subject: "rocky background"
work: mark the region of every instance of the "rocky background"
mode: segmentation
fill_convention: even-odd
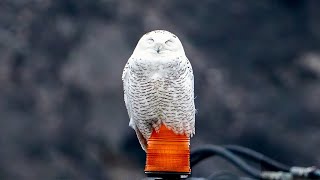
[[[126,62],[138,40],[145,32],[156,29],[166,29],[180,37],[194,69],[195,79],[197,116],[196,135],[192,140],[192,148],[207,144],[237,144],[246,146],[288,164],[305,166],[320,165],[320,0],[209,0],[197,1],[189,0],[163,1],[131,0],[0,0],[0,179],[9,180],[29,180],[52,179],[65,180],[140,179],[144,177],[143,171],[145,156],[136,138],[133,130],[128,127],[128,118],[123,100],[121,73]],[[213,158],[202,163],[193,169],[193,175],[204,178],[211,173],[223,169],[235,170],[220,159]]]

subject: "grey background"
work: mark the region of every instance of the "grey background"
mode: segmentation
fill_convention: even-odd
[[[320,50],[320,0],[209,0],[197,1],[188,0],[164,1],[130,0],[0,0],[0,179],[129,179],[140,179],[144,177],[143,171],[145,156],[136,138],[133,130],[128,127],[129,122],[124,103],[121,76],[122,70],[138,40],[146,32],[156,29],[165,29],[174,33],[181,39],[194,70],[195,82],[196,107],[198,111],[196,118],[196,135],[192,140],[192,148],[199,147],[203,144],[237,144],[252,148],[278,160],[291,165],[320,165]],[[222,160],[214,158],[201,163],[193,169],[194,176],[205,177],[213,172],[225,169],[237,171]]]

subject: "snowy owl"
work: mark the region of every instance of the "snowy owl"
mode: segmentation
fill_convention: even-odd
[[[164,30],[154,30],[142,36],[128,61],[125,66],[123,72],[122,77],[124,89],[124,99],[130,120],[129,124],[135,131],[142,148],[146,151],[148,139],[149,139],[153,130],[159,131],[161,124],[165,125],[169,129],[173,130],[176,134],[184,134],[191,138],[195,133],[195,116],[194,93],[194,80],[192,67],[188,59],[185,54],[182,44],[176,35]]]

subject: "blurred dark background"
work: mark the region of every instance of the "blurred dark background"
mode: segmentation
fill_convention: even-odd
[[[205,0],[201,1],[183,0],[170,1],[124,0],[0,0],[0,179],[8,180],[73,179],[77,180],[88,179],[140,179],[144,177],[143,171],[145,156],[137,140],[133,130],[128,127],[128,118],[124,103],[121,76],[123,68],[139,39],[145,32],[156,29],[166,29],[176,34],[181,40],[194,69],[197,116],[196,121],[196,135],[192,140],[192,148],[208,143],[217,144],[239,144],[253,149],[288,164],[305,166],[320,165],[320,0]],[[220,159],[214,158],[201,163],[193,169],[193,175],[205,177],[215,171],[226,169],[236,170]]]

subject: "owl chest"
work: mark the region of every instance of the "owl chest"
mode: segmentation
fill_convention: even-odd
[[[186,71],[178,62],[172,61],[171,63],[163,64],[136,63],[131,70],[131,75],[132,84],[134,84],[133,93],[138,93],[142,98],[153,99],[164,96],[168,96],[173,97],[175,93],[174,92],[178,89],[180,89],[183,84],[181,84],[184,78],[183,77]]]
[[[157,68],[141,69],[140,72],[140,74],[143,79],[143,80],[151,82],[157,85],[163,84],[164,85],[166,81],[168,83],[173,82],[173,81],[178,79],[180,74],[180,69],[176,67],[166,67],[160,66]]]
[[[145,76],[139,77],[138,77],[135,79],[136,83],[141,89],[142,93],[144,91],[149,91],[149,90],[157,92],[157,91],[162,90],[166,90],[171,87],[172,84],[174,84],[174,81],[170,79],[170,75],[169,77],[168,74],[164,72],[148,72]]]
[[[174,71],[169,69],[159,69],[155,70],[149,69],[142,69],[139,71],[131,72],[130,81],[131,86],[129,94],[134,100],[133,104],[133,108],[137,109],[141,116],[146,118],[153,117],[155,118],[164,116],[164,114],[169,115],[168,113],[179,107],[182,102],[182,98],[187,98],[185,93],[188,92],[185,85],[187,79],[184,77],[186,71],[182,69]]]
[[[145,99],[150,99],[154,100],[159,97],[159,95],[167,94],[168,93],[173,91],[176,84],[176,78],[171,78],[173,77],[169,72],[163,71],[159,70],[161,71],[150,71],[142,72],[141,71],[139,75],[133,75],[130,80],[132,85],[132,93],[133,93],[140,96],[140,98]]]
[[[158,69],[160,70],[146,72],[144,77],[145,81],[149,82],[154,88],[159,89],[166,91],[167,90],[171,87],[175,86],[176,82],[180,80],[180,74],[178,69]]]

